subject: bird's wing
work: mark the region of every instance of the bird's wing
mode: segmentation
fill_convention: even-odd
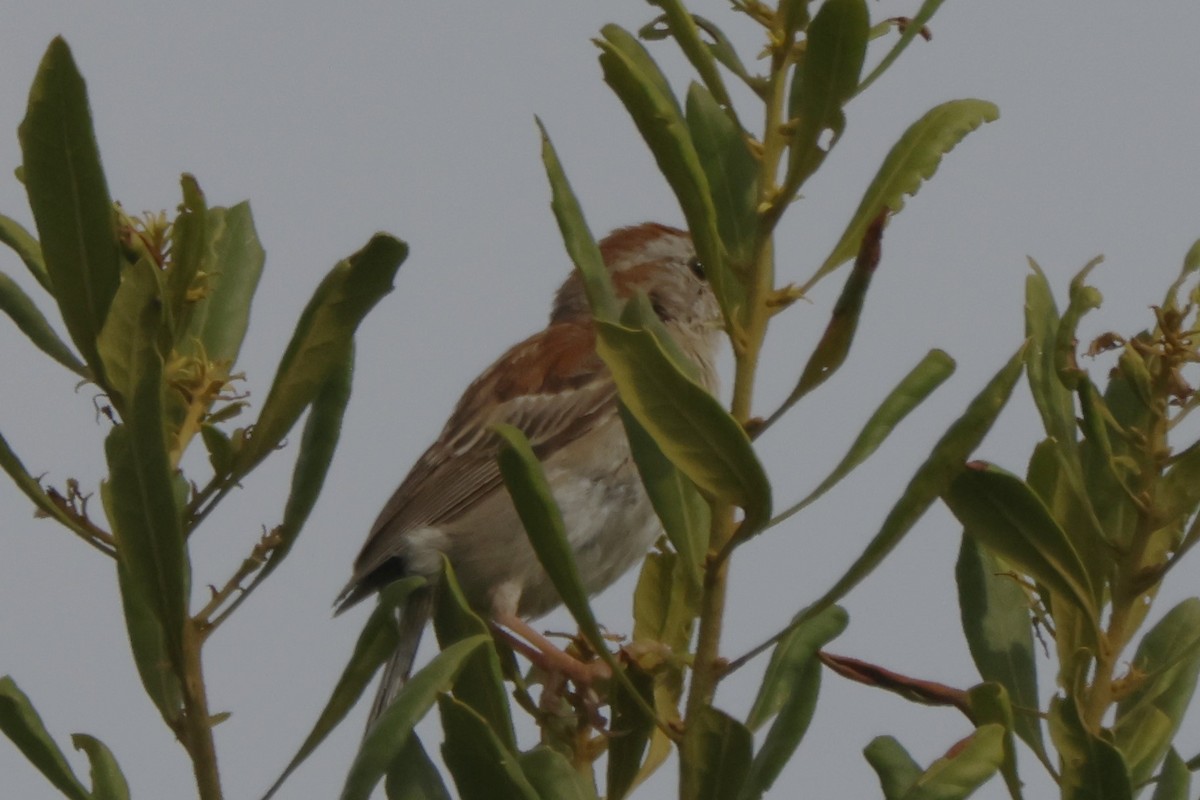
[[[554,324],[510,349],[467,389],[438,440],[420,458],[379,515],[356,562],[353,583],[346,599],[349,603],[395,576],[372,574],[385,571],[387,563],[400,553],[406,532],[451,521],[503,486],[496,460],[499,442],[491,427],[503,422],[523,430],[541,460],[617,413],[616,390],[606,367],[595,353],[595,331],[590,321]]]

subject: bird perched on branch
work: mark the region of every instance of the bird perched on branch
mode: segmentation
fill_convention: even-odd
[[[535,555],[504,485],[496,460],[500,441],[492,426],[505,422],[525,433],[541,463],[562,517],[587,592],[600,592],[641,559],[662,531],[639,477],[618,412],[617,389],[596,351],[596,331],[580,275],[573,271],[556,294],[548,326],[508,350],[467,388],[437,440],[418,460],[378,516],[354,565],[353,577],[337,601],[338,613],[396,580],[415,574],[434,579],[446,555],[471,606],[494,624],[518,633],[543,653],[558,652],[550,666],[572,676],[567,657],[524,623],[560,605],[560,597]],[[711,392],[717,388],[714,360],[720,329],[720,311],[687,232],[646,222],[614,231],[599,244],[619,302],[643,292],[673,339],[698,368],[701,383]],[[411,671],[420,637],[433,608],[430,588],[411,594],[400,615],[400,641],[386,668],[368,721],[368,728],[393,699]]]

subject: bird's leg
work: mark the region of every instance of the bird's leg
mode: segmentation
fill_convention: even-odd
[[[510,613],[498,613],[493,617],[496,627],[514,649],[520,652],[534,664],[545,671],[560,674],[569,679],[578,686],[590,686],[593,681],[611,678],[611,669],[602,661],[586,663],[565,652],[518,616]]]

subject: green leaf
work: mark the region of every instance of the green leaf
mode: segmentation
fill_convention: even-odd
[[[1086,284],[1086,278],[1091,271],[1102,262],[1102,257],[1097,257],[1086,264],[1072,280],[1070,284],[1068,306],[1061,319],[1056,333],[1054,359],[1054,365],[1060,381],[1069,389],[1075,390],[1078,381],[1087,375],[1078,365],[1075,352],[1077,341],[1076,335],[1078,325],[1083,316],[1090,311],[1100,307],[1103,297],[1096,288]]]
[[[1115,746],[1124,754],[1132,783],[1137,787],[1149,779],[1169,749],[1194,694],[1200,669],[1200,599],[1192,597],[1183,601],[1170,610],[1141,640],[1131,666],[1131,674],[1145,676],[1130,693],[1122,697],[1117,706],[1116,720],[1113,729]],[[1152,717],[1160,717],[1161,724],[1148,724]]]
[[[162,627],[163,644],[177,675],[183,672],[182,640],[190,591],[190,566],[181,523],[181,510],[175,491],[164,429],[163,360],[155,345],[161,326],[161,306],[148,299],[136,312],[136,322],[120,340],[122,369],[127,369],[128,403],[125,422],[111,430],[105,445],[110,477],[106,489],[106,507],[117,543],[122,595],[130,595],[134,603],[149,610]]]
[[[41,719],[27,697],[17,686],[11,677],[3,675],[0,679],[0,729],[31,763],[36,768],[62,793],[73,800],[91,800],[91,795],[75,776],[61,751],[50,736]]]
[[[1061,597],[1069,599],[1099,624],[1092,584],[1078,553],[1039,497],[1019,478],[994,466],[977,462],[961,469],[944,494],[944,500],[969,534],[993,552]]]
[[[1179,309],[1179,304],[1177,298],[1178,291],[1191,276],[1200,270],[1200,240],[1196,240],[1185,255],[1179,275],[1169,288],[1163,303],[1164,309]]]
[[[1043,762],[1048,762],[1039,715],[1040,711],[1031,621],[1030,598],[1009,572],[1009,568],[968,532],[964,532],[956,566],[956,577],[962,626],[971,655],[982,678],[1004,686],[1014,710],[1013,729]]]
[[[680,0],[652,0],[652,4],[662,9],[662,14],[672,35],[698,75],[718,102],[732,110],[733,102],[714,60],[713,55],[700,36],[700,30],[695,19]]]
[[[711,38],[712,42],[702,42],[713,58],[740,79],[756,93],[762,96],[765,82],[763,78],[750,75],[732,43],[719,27],[706,18],[692,13],[691,18],[697,27]],[[646,41],[663,40],[672,35],[665,15],[661,15],[638,30],[638,37]]]
[[[835,605],[800,628],[778,646],[750,714],[750,720],[754,720],[760,708],[768,708],[778,714],[759,750],[755,755],[739,797],[743,800],[756,800],[770,789],[804,738],[816,708],[820,685],[822,666],[816,656],[817,651],[843,631],[849,621],[845,611]],[[754,728],[748,719],[747,727]]]
[[[146,595],[130,575],[130,569],[124,561],[117,558],[117,575],[125,621],[136,668],[147,694],[169,727],[177,724],[183,711],[182,684],[172,666],[173,662],[164,628],[152,598]],[[111,482],[101,483],[101,495],[105,509],[110,519],[114,517],[114,501]]]
[[[679,556],[693,594],[698,598],[703,574],[703,563],[707,553],[710,528],[710,508],[692,481],[667,458],[655,440],[621,403],[619,409],[632,454],[648,496],[670,542]]]
[[[664,11],[663,16],[672,35],[710,93],[715,97],[720,104],[729,108],[732,114],[732,101],[722,79],[712,52],[703,41],[696,21],[680,0],[650,0]]]
[[[354,345],[351,341],[345,360],[330,371],[325,384],[314,398],[303,431],[281,524],[275,529],[276,543],[271,549],[266,563],[242,593],[233,602],[238,605],[277,568],[293,547],[311,512],[323,487],[340,436],[343,417],[350,398],[354,365]],[[206,444],[215,436],[210,433],[205,436]]]
[[[767,644],[777,641],[805,622],[837,602],[874,570],[895,547],[938,497],[944,493],[961,465],[980,443],[1006,403],[1020,375],[1024,352],[1023,346],[971,402],[963,414],[950,427],[934,447],[930,455],[919,468],[864,551],[830,589],[796,616],[785,629],[771,638]],[[764,649],[764,644],[731,663],[731,669],[736,668]]]
[[[885,800],[899,800],[921,775],[922,769],[893,736],[878,736],[864,748],[863,753],[868,762],[878,775]]]
[[[200,285],[204,287],[204,297],[193,302],[186,330],[179,340],[182,351],[195,354],[195,343],[199,342],[205,356],[212,362],[226,362],[230,368],[236,361],[248,326],[251,305],[262,271],[265,255],[257,236],[249,204],[244,202],[229,208],[208,208],[204,227],[206,238]]]
[[[634,663],[626,669],[631,682],[641,697],[640,703],[631,697],[623,682],[613,684],[609,699],[612,717],[607,751],[606,800],[622,800],[631,790],[639,773],[651,736],[656,730],[653,720],[648,718],[640,708],[654,702],[655,682],[651,675]]]
[[[887,218],[881,214],[864,232],[854,266],[831,313],[830,321],[805,366],[797,384],[773,419],[823,383],[836,372],[845,361],[854,338],[870,284],[881,257],[882,237]]]
[[[92,542],[91,533],[60,508],[47,494],[38,480],[30,475],[19,458],[11,449],[4,437],[0,435],[0,467],[7,473],[14,483],[33,503],[41,513],[65,526],[87,541]],[[104,548],[105,552],[111,555],[111,550]]]
[[[444,784],[438,769],[427,754],[418,736],[412,733],[389,767],[385,783],[387,800],[452,800],[451,796]]]
[[[1186,800],[1190,797],[1191,775],[1187,765],[1174,749],[1170,747],[1157,779],[1157,783],[1151,800]]]
[[[789,149],[788,183],[798,188],[818,168],[845,129],[844,105],[854,96],[865,58],[870,24],[866,0],[829,0],[823,4],[808,29],[805,56],[796,64],[789,101],[789,117],[798,122]],[[827,142],[821,142],[827,133],[832,134]]]
[[[1018,771],[1015,740],[1013,735],[1015,722],[1014,713],[1008,694],[1004,686],[998,683],[988,682],[973,687],[967,692],[972,722],[978,726],[993,723],[1002,725],[1005,730],[1003,741],[1003,759],[1000,769],[1011,798],[1015,800],[1022,800],[1022,783]]]
[[[48,292],[53,294],[53,287],[46,269],[39,243],[24,227],[14,220],[4,215],[0,215],[0,242],[11,248],[19,257],[36,280]]]
[[[462,667],[477,648],[487,646],[490,637],[478,636],[463,640],[445,649],[426,666],[407,681],[392,703],[382,714],[366,736],[352,765],[341,795],[341,800],[366,800],[387,771],[393,760],[402,753],[416,724],[426,713],[440,694],[449,691]]]
[[[775,648],[746,722],[747,727],[752,731],[756,731],[795,697],[796,687],[804,677],[810,663],[814,661],[817,652],[827,643],[842,633],[848,624],[848,614],[841,607],[831,606],[791,631]]]
[[[587,594],[570,545],[560,511],[554,499],[541,466],[524,434],[513,426],[502,424],[493,428],[502,441],[498,456],[498,463],[504,481],[539,561],[588,642],[612,671],[614,679],[623,683],[630,694],[639,697],[608,647],[588,602]],[[653,718],[653,710],[646,706],[644,713]]]
[[[594,788],[588,780],[572,766],[565,756],[545,746],[540,746],[528,752],[521,754],[518,759],[519,764],[530,784],[541,798],[557,800],[596,800],[597,796]],[[605,800],[613,800],[611,796]]]
[[[601,30],[605,39],[596,41],[601,50],[600,61],[606,81],[622,101],[655,158],[660,170],[676,195],[693,238],[697,255],[705,267],[710,283],[727,321],[745,316],[745,289],[738,276],[731,271],[721,244],[713,198],[701,161],[674,96],[661,73],[641,44],[626,31],[615,25],[607,25]]]
[[[23,156],[24,180],[54,294],[70,336],[95,376],[103,377],[96,341],[119,283],[119,252],[114,209],[104,176],[90,114],[85,83],[63,38],[55,37],[42,59],[30,93],[27,113],[18,130]]]
[[[207,245],[207,207],[204,195],[193,176],[186,174],[181,179],[183,200],[170,230],[170,261],[165,277],[164,300],[172,334],[173,341],[177,341],[185,329],[193,304],[189,299],[189,294],[204,265],[205,253]]]
[[[1120,753],[1112,744],[1086,730],[1080,718],[1073,700],[1069,697],[1053,697],[1049,711],[1048,724],[1052,740],[1059,752],[1062,768],[1060,778],[1061,796],[1063,800],[1131,800],[1133,794],[1128,770]]]
[[[910,127],[892,148],[864,195],[847,228],[829,256],[805,286],[806,290],[818,280],[854,256],[868,226],[886,209],[897,214],[904,206],[904,196],[916,194],[923,181],[932,177],[944,156],[968,134],[984,123],[997,119],[1000,113],[994,104],[982,100],[964,99],[944,103],[932,109]]]
[[[746,433],[713,396],[678,371],[652,333],[598,321],[597,351],[610,369],[622,399],[629,411],[656,441],[664,454],[706,494],[721,498],[744,509],[746,517],[745,530],[755,532],[770,516],[770,484]]]
[[[480,649],[463,668],[453,690],[454,696],[480,714],[507,748],[515,752],[518,746],[499,657],[494,646]],[[445,558],[443,571],[434,606],[433,623],[439,646],[443,648],[463,639],[478,635],[490,635],[490,628],[469,606],[449,560]]]
[[[748,777],[751,764],[753,740],[751,732],[737,720],[712,706],[702,706],[694,713],[690,714],[681,748],[682,787],[687,796],[701,800],[725,800],[737,796]]]
[[[540,800],[539,795],[525,776],[512,751],[508,749],[483,718],[467,705],[447,696],[440,696],[438,702],[445,739],[442,746],[443,759],[453,778],[461,800]]]
[[[391,291],[393,279],[408,250],[406,244],[386,234],[376,234],[364,248],[335,266],[318,287],[302,314],[280,364],[251,436],[240,451],[239,473],[246,474],[280,444],[305,409],[325,386],[331,373],[345,364],[354,332],[365,316],[384,295]]]
[[[845,455],[830,473],[810,494],[772,520],[771,524],[775,525],[799,512],[822,496],[874,453],[901,421],[954,373],[955,361],[942,350],[931,350],[891,391],[867,421]]]
[[[891,50],[859,85],[855,94],[861,94],[890,67],[907,47],[921,32],[923,28],[945,0],[925,0],[915,16],[906,21],[902,29],[901,36]]]
[[[106,384],[112,402],[123,418],[131,415],[130,404],[148,349],[154,349],[158,344],[163,330],[159,269],[148,260],[143,258],[125,267],[120,285],[111,305],[110,312],[96,340],[97,353],[102,361]]]
[[[397,616],[412,593],[424,589],[426,582],[423,577],[411,576],[390,583],[380,592],[378,604],[362,629],[350,658],[317,721],[297,752],[279,777],[261,800],[269,800],[287,779],[343,720],[361,696],[380,666],[388,660],[398,643]],[[421,711],[422,716],[432,702],[432,696]],[[482,641],[481,637],[473,637],[472,641]],[[416,757],[409,750],[408,757]]]
[[[966,797],[988,780],[1000,766],[1003,756],[1004,727],[1000,725],[988,724],[980,727],[969,737],[956,745],[947,755],[934,762],[900,798],[904,800],[958,800]]]
[[[758,164],[749,149],[742,132],[731,118],[729,113],[703,86],[691,84],[686,101],[686,122],[711,191],[718,231],[735,271],[744,273],[751,267],[757,226]]]
[[[76,749],[84,751],[88,758],[91,766],[92,791],[91,796],[92,800],[129,800],[130,794],[128,783],[109,749],[100,741],[89,735],[77,733],[72,735],[72,742]]]
[[[594,316],[598,319],[611,321],[617,319],[618,307],[610,277],[599,249],[587,225],[577,199],[566,176],[556,152],[540,119],[537,120],[542,142],[542,158],[552,190],[552,209],[558,223],[567,251],[580,275]]]
[[[23,333],[27,335],[33,344],[50,357],[85,380],[90,379],[87,369],[55,332],[48,321],[24,291],[7,275],[0,273],[0,312],[6,313]]]

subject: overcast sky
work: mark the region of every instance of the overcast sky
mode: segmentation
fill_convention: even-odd
[[[300,308],[329,267],[383,229],[408,241],[413,249],[396,286],[360,330],[354,394],[326,491],[288,563],[218,632],[205,652],[212,709],[234,713],[216,732],[228,798],[258,797],[290,757],[327,697],[369,609],[330,619],[330,606],[378,509],[440,427],[463,387],[508,344],[542,327],[553,289],[570,269],[549,209],[533,116],[544,118],[596,234],[645,219],[680,224],[681,214],[618,102],[602,82],[591,37],[608,21],[634,30],[653,15],[642,0],[468,3],[82,3],[43,0],[9,6],[0,30],[0,212],[31,224],[23,193],[10,171],[21,161],[15,133],[38,61],[52,36],[65,34],[87,79],[109,188],[130,211],[176,207],[180,172],[194,173],[214,206],[250,199],[268,258],[241,363],[253,398],[262,398]],[[804,280],[828,253],[885,153],[904,129],[931,106],[954,97],[996,101],[1002,118],[969,136],[887,230],[883,257],[854,350],[842,371],[759,442],[781,508],[811,489],[837,460],[881,397],[929,348],[942,347],[959,361],[958,373],[861,470],[810,510],[738,552],[723,650],[736,656],[774,631],[825,589],[862,549],[930,446],[1021,340],[1026,254],[1040,260],[1062,300],[1070,275],[1097,253],[1107,261],[1092,275],[1107,301],[1084,325],[1084,334],[1142,328],[1200,228],[1200,123],[1195,42],[1200,6],[1192,0],[1018,2],[948,2],[933,20],[933,42],[916,41],[890,74],[850,106],[848,132],[781,227],[777,249],[779,281]],[[90,732],[112,747],[138,798],[183,798],[192,792],[189,763],[146,697],[132,667],[111,563],[49,521],[33,520],[27,499],[0,480],[0,667],[28,693],[64,749],[70,732]],[[936,506],[882,568],[847,599],[850,629],[829,649],[965,688],[978,680],[959,629],[952,572],[959,532],[948,512]],[[893,733],[926,765],[970,730],[961,714],[919,707],[827,674],[813,729],[772,797],[876,797],[879,788],[860,751],[876,734]],[[94,392],[34,350],[9,322],[0,320],[0,429],[31,471],[58,487],[71,476],[93,490],[103,473],[102,441],[109,424],[93,416]],[[261,531],[278,522],[295,448],[254,474],[194,539],[194,584],[223,583]],[[824,322],[841,281],[835,277],[773,324],[755,410],[767,413],[786,395]],[[364,708],[293,779],[283,797],[335,797],[357,744]],[[1023,387],[978,455],[1020,472],[1039,431]],[[57,796],[13,748],[0,741],[0,784],[9,798]],[[750,59],[761,46],[756,27],[714,0],[693,7],[720,23]],[[764,664],[758,662],[721,687],[718,705],[744,715]],[[630,575],[595,603],[610,629],[629,632]],[[1198,577],[1195,563],[1174,572],[1156,611],[1166,611]],[[681,91],[689,74],[669,42],[652,46]],[[1023,751],[1022,771],[1037,798],[1051,792],[1036,762]],[[919,2],[872,2],[872,19],[914,13]],[[676,780],[670,765],[640,797],[670,797]],[[1182,733],[1185,758],[1200,750],[1200,727],[1194,714]],[[17,259],[5,251],[0,269],[37,293]],[[977,796],[1005,796],[997,781]],[[567,627],[560,613],[544,624]]]

